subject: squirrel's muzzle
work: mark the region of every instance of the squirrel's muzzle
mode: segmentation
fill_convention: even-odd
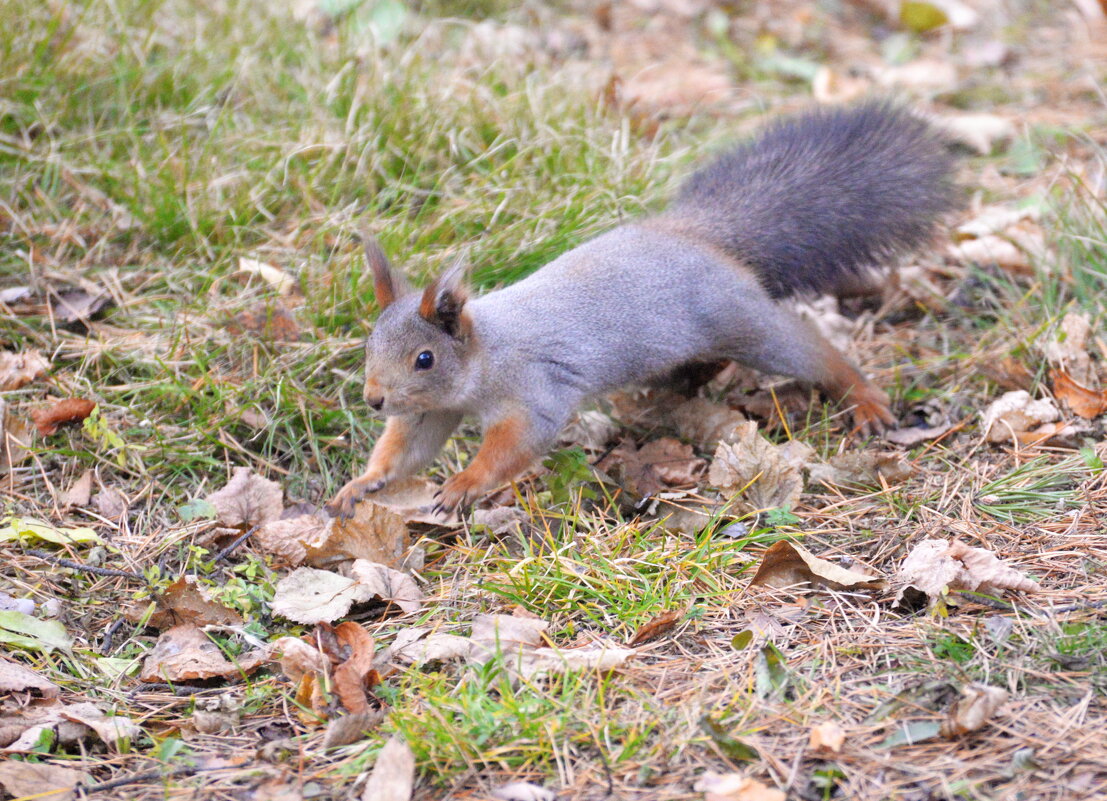
[[[366,400],[368,404],[372,409],[376,411],[380,411],[383,407],[384,403],[384,397],[367,397]]]

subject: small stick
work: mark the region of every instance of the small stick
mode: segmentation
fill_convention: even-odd
[[[130,784],[158,779],[192,775],[197,773],[228,769],[228,765],[221,765],[216,767],[194,766],[179,767],[171,770],[155,770],[116,779],[91,785],[79,785],[75,788],[81,796],[113,789]]]
[[[224,560],[246,541],[252,535],[260,528],[260,524],[252,527],[213,557],[213,562],[218,563]]]
[[[57,565],[79,571],[101,576],[121,577],[134,579],[139,581],[146,582],[145,576],[131,572],[109,568],[96,567],[71,560],[59,557],[49,552],[37,549],[26,549],[25,552]]]

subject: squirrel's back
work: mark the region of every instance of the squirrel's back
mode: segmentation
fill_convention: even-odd
[[[858,272],[925,243],[942,214],[957,206],[959,194],[953,180],[953,162],[941,137],[926,122],[890,102],[872,101],[851,107],[820,109],[773,123],[756,138],[729,151],[691,176],[658,222],[672,224],[751,266],[771,296],[780,297],[803,291],[833,291]]]

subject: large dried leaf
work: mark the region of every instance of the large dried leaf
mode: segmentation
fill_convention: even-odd
[[[183,624],[190,624],[194,626],[217,625],[228,626],[241,625],[243,621],[241,615],[214,600],[207,588],[201,586],[195,576],[190,575],[179,578],[171,584],[156,598],[157,608],[146,624],[159,629],[168,629]],[[134,621],[145,615],[147,604],[143,603],[131,609],[128,616]]]
[[[1073,380],[1085,386],[1096,386],[1098,371],[1089,351],[1089,342],[1094,335],[1092,324],[1087,314],[1079,312],[1069,312],[1062,320],[1044,348],[1046,357],[1051,365],[1064,369]]]
[[[47,801],[70,801],[75,798],[75,788],[80,784],[88,783],[90,776],[82,771],[57,766],[44,762],[33,762],[9,760],[0,764],[0,785],[11,797],[19,799],[43,799]]]
[[[277,584],[271,606],[272,612],[302,624],[313,624],[321,622],[331,622],[345,615],[354,604],[367,601],[372,597],[372,593],[355,579],[318,569],[301,567],[281,579]]]
[[[808,746],[812,750],[821,750],[839,754],[845,739],[845,733],[839,724],[833,721],[826,721],[811,727]]]
[[[620,467],[622,482],[632,494],[641,497],[649,497],[672,487],[694,487],[700,480],[707,462],[695,456],[692,447],[670,436],[646,443],[640,450],[629,440],[623,443],[611,453],[606,464]]]
[[[685,609],[668,611],[653,618],[638,628],[627,645],[632,648],[662,636],[672,630],[686,613]]]
[[[915,472],[914,468],[906,461],[901,453],[881,453],[870,451],[850,451],[834,455],[825,463],[810,464],[809,469],[810,481],[843,486],[864,486],[902,483]]]
[[[281,269],[269,264],[253,259],[242,257],[239,260],[238,273],[246,275],[255,275],[259,277],[282,295],[289,295],[295,290],[297,285],[295,279]]]
[[[1060,413],[1055,404],[1049,399],[1033,400],[1027,391],[1018,390],[1006,393],[991,404],[983,413],[983,427],[987,441],[992,442],[1010,441],[1044,423],[1050,423],[1059,419]]]
[[[797,504],[804,487],[802,467],[814,450],[797,441],[788,448],[774,445],[759,435],[755,421],[748,421],[740,426],[733,442],[720,442],[715,452],[708,475],[711,484],[728,493],[742,492],[746,501],[756,509],[791,507]]]
[[[62,508],[81,507],[87,507],[91,499],[92,484],[93,474],[91,470],[85,470],[71,485],[68,489],[58,495],[58,503]]]
[[[375,598],[396,604],[406,613],[410,614],[419,611],[422,607],[423,593],[410,575],[381,564],[359,559],[350,566],[351,576],[355,578],[370,598]]]
[[[274,342],[294,342],[301,338],[300,328],[292,313],[280,300],[275,301],[261,301],[235,315],[227,324],[227,331],[236,337],[248,333],[262,339]]]
[[[22,665],[0,656],[0,695],[10,695],[16,693],[30,692],[45,698],[55,698],[59,693],[59,687],[39,674]]]
[[[142,729],[129,718],[125,716],[108,716],[94,704],[86,702],[65,706],[61,713],[64,719],[83,724],[93,731],[110,749],[115,750],[135,740],[142,735]]]
[[[96,406],[95,402],[80,398],[71,398],[58,401],[48,408],[36,409],[31,411],[30,416],[42,436],[48,436],[54,434],[63,425],[82,421],[88,417]]]
[[[247,528],[268,523],[279,519],[283,510],[283,492],[279,485],[252,472],[248,467],[241,466],[235,468],[231,479],[223,488],[207,496],[206,500],[217,510],[217,520],[221,526],[233,528]]]
[[[405,523],[422,523],[451,528],[461,527],[462,522],[461,517],[456,511],[448,513],[430,511],[437,501],[435,495],[441,487],[428,479],[411,477],[390,483],[383,489],[373,494],[371,500],[373,504],[385,507],[398,515]]]
[[[372,668],[375,654],[375,640],[360,624],[353,621],[345,621],[335,628],[335,635],[339,641],[350,653],[348,659],[335,667],[333,673],[333,686],[340,703],[352,714],[367,714],[370,710],[366,690],[370,674],[376,675]]]
[[[775,788],[771,788],[756,780],[738,773],[717,774],[711,770],[700,776],[695,785],[696,790],[704,793],[704,801],[786,801],[786,793]]]
[[[470,638],[476,647],[475,652],[482,661],[498,652],[507,655],[533,649],[544,643],[543,635],[549,627],[549,623],[538,618],[499,614],[482,614],[474,618]]]
[[[269,659],[276,659],[279,663],[283,674],[293,683],[298,683],[306,673],[324,673],[329,666],[329,661],[325,655],[313,646],[298,638],[292,637],[282,637],[270,644],[269,649]]]
[[[962,697],[953,704],[941,726],[940,732],[944,737],[953,738],[982,728],[985,724],[1008,699],[1009,694],[1005,689],[979,684],[973,684],[962,688]]]
[[[0,351],[0,392],[18,389],[42,376],[51,366],[49,361],[37,350],[30,350],[20,353],[14,353],[7,351]]]
[[[419,635],[403,638],[398,635],[392,647],[392,657],[402,664],[418,664],[432,662],[442,662],[468,658],[473,650],[473,642],[469,638],[446,633],[428,633],[429,629],[403,631],[402,635],[411,632]]]
[[[408,529],[400,515],[388,508],[371,501],[363,501],[356,506],[354,516],[347,520],[336,518],[329,521],[316,538],[307,542],[307,563],[320,567],[356,559],[362,559],[396,568],[401,567],[410,545]]]
[[[251,538],[251,543],[254,548],[276,557],[275,562],[278,566],[299,566],[307,559],[308,543],[318,541],[329,528],[329,521],[314,514],[303,514],[294,517],[272,521],[261,526]]]
[[[1038,585],[1020,572],[1008,567],[990,551],[966,545],[958,541],[927,539],[915,546],[904,561],[893,580],[899,587],[896,597],[896,603],[900,602],[909,588],[922,592],[933,603],[943,600],[948,590],[974,591],[989,594],[996,594],[1008,589],[1029,592],[1038,591]]]
[[[141,680],[149,682],[178,682],[219,677],[237,676],[251,672],[268,659],[268,649],[253,651],[237,656],[233,662],[228,660],[216,645],[196,626],[185,624],[167,630],[162,633],[154,647],[145,658],[141,673]]]
[[[394,735],[379,752],[361,796],[361,801],[410,801],[414,786],[415,758],[409,746],[398,736]]]
[[[1054,396],[1065,404],[1077,415],[1088,420],[1093,419],[1107,412],[1107,390],[1099,390],[1091,389],[1082,385],[1075,380],[1063,369],[1053,369],[1050,373]]]
[[[55,293],[50,300],[53,317],[66,324],[81,323],[86,323],[102,311],[110,306],[115,302],[109,294],[98,292],[92,292],[79,288]]]
[[[703,398],[693,398],[682,404],[673,411],[671,415],[673,422],[682,438],[692,441],[705,448],[715,448],[720,441],[731,442],[739,436],[740,426],[746,422],[745,416],[740,412],[725,405],[709,401]]]
[[[750,584],[779,588],[805,584],[837,590],[852,589],[880,589],[887,585],[884,580],[857,570],[845,568],[815,556],[800,545],[783,540],[773,544],[766,550],[761,565]]]

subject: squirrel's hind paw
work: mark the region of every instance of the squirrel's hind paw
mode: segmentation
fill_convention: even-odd
[[[325,508],[329,515],[345,520],[351,519],[355,514],[357,504],[368,494],[378,491],[384,487],[386,482],[382,479],[368,479],[363,476],[350,481],[337,493],[335,497]]]
[[[854,402],[854,406],[851,411],[854,427],[853,431],[858,432],[865,436],[880,434],[888,428],[896,426],[897,420],[891,411],[889,399],[883,391],[870,384],[866,384],[855,388],[855,393],[851,398]]]

